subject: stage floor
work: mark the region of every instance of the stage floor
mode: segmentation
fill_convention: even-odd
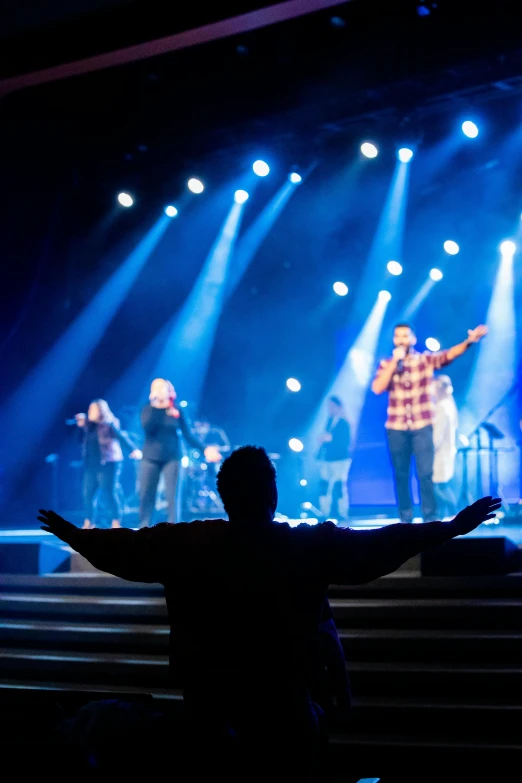
[[[63,547],[63,543],[50,534],[37,528],[30,529],[0,529],[0,544],[33,544],[38,542]],[[467,537],[478,537],[483,538],[503,536],[512,540],[517,546],[522,547],[522,521],[512,520],[505,522],[501,519],[492,524],[483,524]],[[342,527],[350,527],[356,529],[373,529],[396,523],[399,519],[388,517],[384,518],[368,517],[355,517],[338,525]],[[301,523],[317,524],[318,520],[314,518],[306,519],[287,519],[288,523],[295,526]],[[413,524],[422,524],[421,519],[415,519]]]

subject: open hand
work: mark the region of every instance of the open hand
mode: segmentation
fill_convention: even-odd
[[[71,523],[51,510],[46,510],[40,509],[39,512],[38,520],[43,523],[41,527],[42,530],[52,533],[58,538],[67,543],[69,541],[71,534],[75,532],[78,529]]]
[[[468,339],[467,337],[469,343],[476,343],[484,337],[488,332],[488,327],[485,325],[480,325],[473,329],[468,331]]]
[[[488,496],[477,501],[471,505],[460,511],[451,523],[457,530],[456,535],[464,535],[475,529],[482,523],[496,517],[495,513],[501,506],[501,499]]]

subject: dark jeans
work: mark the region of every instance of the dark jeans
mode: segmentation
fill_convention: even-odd
[[[111,515],[111,520],[121,520],[122,510],[120,501],[117,490],[118,481],[120,477],[122,462],[106,462],[108,463],[92,466],[86,466],[83,479],[83,495],[85,511],[85,518],[92,521],[94,502],[96,495],[99,491],[102,501]]]
[[[165,482],[165,489],[168,512],[168,522],[176,522],[177,510],[177,494],[180,460],[172,460],[165,462],[142,459],[140,473],[140,527],[150,526],[154,512],[157,489],[161,473],[163,470]]]
[[[430,425],[419,430],[400,431],[396,430],[387,430],[390,454],[394,473],[395,487],[400,519],[403,522],[412,522],[413,512],[410,485],[410,471],[412,455],[415,457],[417,473],[419,479],[422,514],[424,521],[434,521],[437,517],[437,508],[432,478],[434,458],[433,429]]]

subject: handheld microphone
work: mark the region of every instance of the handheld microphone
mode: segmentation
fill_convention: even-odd
[[[397,364],[397,370],[399,374],[403,372],[404,368],[404,360],[402,359],[400,359]]]

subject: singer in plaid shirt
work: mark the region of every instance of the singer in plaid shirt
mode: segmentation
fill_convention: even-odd
[[[396,324],[393,337],[394,349],[392,358],[381,362],[371,388],[376,394],[389,393],[386,427],[401,522],[412,522],[413,510],[410,486],[410,474],[411,460],[414,455],[419,480],[423,521],[433,521],[438,517],[432,478],[434,457],[433,428],[434,405],[431,395],[430,386],[434,371],[444,367],[467,351],[469,347],[487,334],[487,327],[482,325],[468,331],[467,339],[450,349],[436,353],[415,351],[416,337],[410,324]]]

